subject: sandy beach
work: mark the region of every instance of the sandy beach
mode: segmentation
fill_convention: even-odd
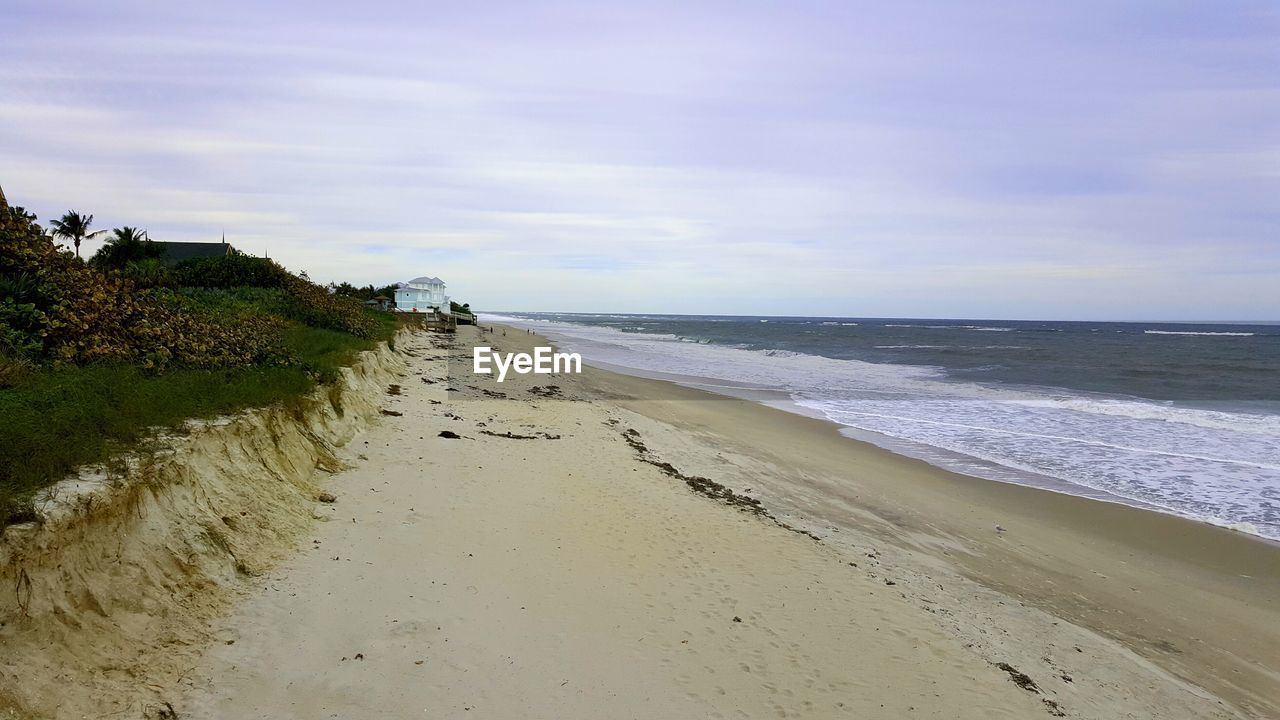
[[[1280,45],[1280,3],[955,2],[619,3],[71,3],[7,2],[0,32],[0,554],[0,720],[916,720],[1280,720],[1280,273],[1276,50]]]
[[[173,705],[183,717],[512,717],[1191,718],[1272,717],[1280,710],[1278,549],[1229,531],[1136,510],[955,475],[843,437],[828,423],[661,382],[590,369],[581,376],[510,376],[501,384],[465,373],[474,342],[516,351],[540,340],[500,326],[492,333],[465,327],[455,336],[415,335],[402,342],[410,373],[385,399],[386,421],[347,447],[349,469],[325,482],[337,502],[316,505],[321,517],[296,554],[259,579],[213,630],[214,642],[181,677]]]

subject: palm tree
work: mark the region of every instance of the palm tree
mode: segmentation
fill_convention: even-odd
[[[76,256],[80,258],[80,246],[82,241],[87,238],[92,238],[107,231],[103,230],[90,233],[89,229],[93,220],[93,215],[82,215],[73,210],[65,213],[60,219],[51,221],[52,232],[55,237],[60,237],[72,240],[76,252]]]
[[[146,230],[140,230],[131,226],[123,226],[112,231],[114,241],[127,244],[140,243],[144,241],[146,234]]]
[[[87,261],[90,265],[103,269],[125,269],[129,263],[148,259],[158,259],[163,253],[162,247],[148,240],[146,231],[129,226],[113,229],[113,236]]]

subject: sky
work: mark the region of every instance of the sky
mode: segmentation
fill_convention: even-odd
[[[71,209],[95,215],[95,227],[142,226],[156,240],[226,240],[320,281],[386,284],[422,275],[442,276],[454,298],[488,310],[1041,319],[1280,320],[1280,6],[1273,2],[1122,0],[923,2],[361,2],[78,3],[0,0],[0,183],[9,199],[47,220]]]

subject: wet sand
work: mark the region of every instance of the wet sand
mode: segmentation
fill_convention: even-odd
[[[219,641],[184,675],[181,717],[534,717],[1171,718],[1270,717],[1280,708],[1277,548],[1225,530],[1113,505],[963,477],[845,438],[829,423],[662,382],[591,370],[581,376],[515,376],[500,385],[465,373],[474,341],[513,351],[538,340],[515,329],[485,335],[464,327],[455,339],[418,335],[408,341],[410,376],[387,400],[385,424],[350,446],[349,468],[326,483],[338,501],[316,506],[325,519],[295,556],[272,571],[216,629]]]

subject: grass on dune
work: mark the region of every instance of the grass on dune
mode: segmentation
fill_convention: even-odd
[[[0,525],[32,518],[30,499],[40,490],[52,484],[78,466],[99,462],[147,436],[156,428],[175,428],[190,418],[210,418],[235,411],[299,398],[318,384],[336,381],[341,367],[349,365],[356,353],[374,348],[379,340],[390,340],[395,328],[395,319],[384,313],[370,313],[378,321],[379,333],[375,339],[361,339],[344,332],[291,323],[280,339],[298,361],[293,365],[206,370],[173,368],[157,375],[127,364],[36,369],[15,387],[0,390]],[[221,313],[242,309],[261,309],[279,299],[268,297],[237,298],[235,292],[210,296],[203,291],[197,301]]]

